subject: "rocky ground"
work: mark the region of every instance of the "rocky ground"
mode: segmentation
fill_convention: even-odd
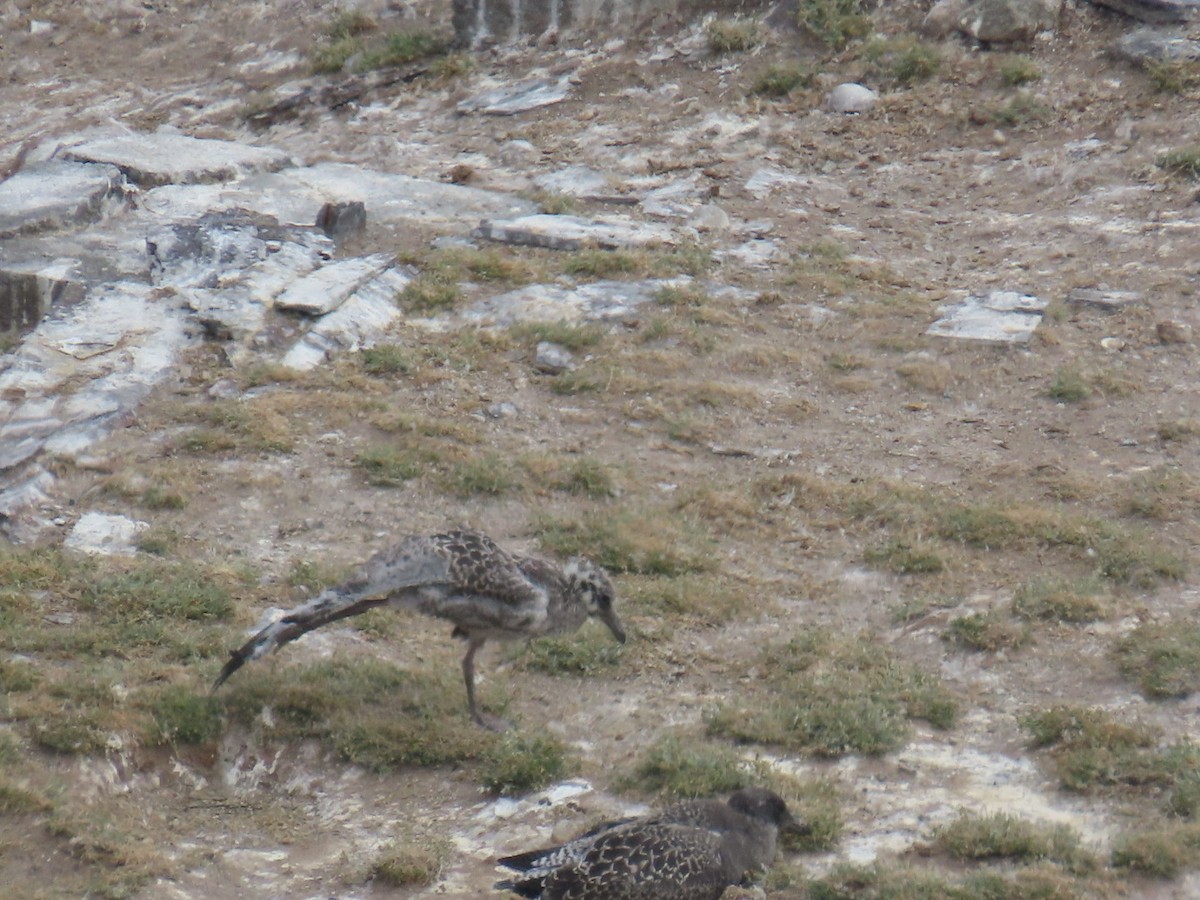
[[[21,896],[482,897],[497,877],[491,859],[657,798],[627,778],[668,735],[704,754],[736,753],[790,786],[800,810],[834,821],[828,841],[786,851],[767,896],[809,896],[836,883],[841,896],[956,896],[948,886],[991,872],[1012,896],[1195,896],[1195,720],[1197,477],[1197,183],[1162,165],[1165,153],[1199,151],[1195,71],[1140,68],[1109,53],[1132,20],[1083,3],[1065,7],[1058,28],[1020,45],[983,48],[956,34],[911,44],[925,7],[891,3],[872,20],[878,35],[835,52],[795,28],[764,29],[747,45],[716,52],[712,25],[676,23],[655,36],[490,50],[353,77],[310,74],[310,56],[335,18],[334,3],[8,3],[0,64],[0,169],[45,159],[89,128],[163,129],[281,150],[308,167],[330,161],[502,193],[518,204],[669,229],[669,246],[596,252],[476,242],[477,250],[431,250],[431,240],[469,237],[479,220],[378,218],[367,195],[367,230],[338,245],[337,255],[395,254],[418,285],[440,266],[454,269],[448,302],[407,291],[371,357],[350,349],[303,373],[278,365],[308,320],[277,312],[246,342],[192,332],[138,408],[85,453],[46,456],[46,497],[8,524],[19,541],[5,556],[5,729],[0,868]],[[396,615],[310,637],[242,676],[217,701],[218,733],[157,742],[139,730],[139,698],[168,687],[201,697],[226,653],[268,608],[286,606],[398,535],[469,523],[522,550],[598,552],[614,569],[632,639],[615,665],[599,632],[581,631],[584,675],[515,650],[485,653],[484,697],[529,736],[547,731],[569,749],[568,777],[548,792],[497,798],[480,788],[479,747],[439,766],[351,764],[336,733],[282,729],[253,692],[329,659],[446,674],[449,719],[459,715],[458,647],[438,624]],[[847,642],[937,678],[958,706],[952,722],[912,712],[906,736],[885,753],[846,753],[718,728],[722,706],[750,721],[785,689],[775,648],[818,633],[834,666],[865,668],[834,651]],[[132,647],[72,638],[100,615],[86,580],[136,576],[147,561],[197,570],[228,589],[233,603],[212,621]],[[594,330],[463,325],[479,302],[534,282],[572,291],[585,282],[693,277]],[[1126,724],[1174,763],[1131,774],[1109,755],[1072,786],[1053,743],[1035,748],[1027,718],[1059,704],[1104,712],[1110,751]],[[935,836],[966,810],[1067,827],[1092,864],[1044,853],[952,851]],[[1036,296],[1045,308],[1029,341],[975,340],[925,333],[953,304],[1000,290]],[[134,561],[105,558],[83,576],[38,548],[57,547],[87,511],[148,523]],[[563,85],[565,100],[513,115],[486,115],[472,99],[531,77]],[[47,727],[82,710],[101,717],[98,747],[46,740]],[[826,109],[828,91],[849,80],[871,86],[878,102],[859,115]],[[382,29],[444,26],[438,11],[366,9]],[[1026,600],[1051,583],[1086,613],[1031,614]],[[1135,837],[1161,841],[1174,867],[1119,853]],[[763,88],[764,76],[801,67],[813,77],[779,96]],[[572,352],[566,372],[535,360],[543,337]],[[1161,657],[1180,660],[1167,689],[1147,685]],[[383,865],[403,852],[427,863],[410,879]],[[378,708],[347,694],[345,715],[378,718]],[[880,864],[872,878],[837,875],[843,863]],[[901,895],[882,882],[942,878]],[[64,686],[87,681],[104,700]],[[926,59],[915,76],[896,59]]]

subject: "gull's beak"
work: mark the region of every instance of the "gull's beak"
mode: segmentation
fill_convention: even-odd
[[[598,616],[610,630],[613,636],[619,643],[624,644],[626,641],[626,633],[622,624],[614,611],[610,607],[598,613]]]

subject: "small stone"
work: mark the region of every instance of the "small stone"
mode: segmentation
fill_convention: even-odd
[[[535,366],[539,371],[549,374],[560,374],[574,368],[573,356],[566,348],[548,341],[541,341],[537,346],[535,354]]]
[[[207,392],[209,396],[215,399],[231,399],[240,395],[241,391],[236,381],[232,378],[221,378],[210,386]]]
[[[688,224],[702,232],[725,232],[731,229],[731,220],[728,214],[721,207],[714,203],[708,203],[698,209],[694,215],[688,220]]]
[[[844,83],[834,88],[826,98],[826,107],[831,111],[849,114],[863,112],[870,109],[876,104],[878,97],[874,91],[858,83]]]
[[[1128,291],[1111,290],[1103,287],[1097,288],[1075,288],[1068,293],[1067,298],[1070,302],[1093,307],[1108,311],[1114,311],[1140,303],[1143,297],[1140,293]]]
[[[516,405],[508,401],[501,401],[489,404],[485,409],[485,414],[491,418],[496,419],[508,418],[514,416],[518,413],[518,409]]]
[[[365,204],[361,201],[336,202],[325,203],[319,211],[315,225],[333,240],[341,240],[364,231],[366,227],[366,217]]]
[[[1186,344],[1191,342],[1193,337],[1193,328],[1186,323],[1175,320],[1163,320],[1156,325],[1156,331],[1159,341],[1165,344]]]
[[[513,167],[531,165],[539,160],[542,153],[529,141],[516,139],[508,141],[501,146],[498,155],[499,161],[506,166]]]
[[[1029,40],[1040,32],[1055,29],[1061,13],[1062,0],[972,0],[958,18],[958,28],[981,42],[991,43]]]
[[[928,37],[935,38],[945,38],[957,29],[959,20],[966,8],[967,0],[939,0],[929,10],[921,26],[921,32]]]
[[[74,528],[64,541],[64,547],[93,555],[134,555],[137,550],[136,541],[137,535],[149,527],[148,523],[133,520],[124,516],[89,512],[80,517]]]

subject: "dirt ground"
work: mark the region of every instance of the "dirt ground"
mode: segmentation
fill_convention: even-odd
[[[404,325],[394,341],[415,353],[432,344],[445,358],[370,387],[391,410],[469,425],[489,453],[598,461],[616,474],[617,496],[597,501],[527,483],[501,496],[460,495],[429,477],[390,490],[367,484],[354,459],[383,437],[368,418],[321,400],[320,382],[268,385],[294,439],[290,453],[228,451],[200,459],[178,452],[178,409],[232,374],[218,347],[196,351],[131,424],[97,450],[109,464],[66,471],[59,485],[60,512],[129,511],[128,502],[97,489],[109,478],[168,480],[188,495],[185,509],[136,510],[158,530],[173,529],[181,557],[251,565],[273,589],[240,597],[237,625],[251,627],[298,559],[342,572],[394,536],[469,523],[513,547],[537,551],[539,523],[621,511],[669,516],[746,599],[726,621],[660,616],[635,602],[624,608],[634,636],[620,666],[587,678],[538,674],[493,648],[483,661],[485,697],[511,697],[505,713],[529,730],[548,729],[577,750],[579,775],[601,789],[570,806],[570,824],[621,807],[606,788],[667,730],[700,733],[707,710],[752,685],[759,648],[818,627],[873,640],[938,675],[962,702],[961,720],[946,733],[916,722],[911,749],[877,759],[790,759],[796,771],[838,783],[845,826],[840,849],[786,860],[800,871],[899,851],[960,808],[997,803],[1078,828],[1100,852],[1137,815],[1137,800],[1063,793],[1017,723],[1021,714],[1056,703],[1097,706],[1159,727],[1167,740],[1196,737],[1195,698],[1147,701],[1113,664],[1111,645],[1143,622],[1187,621],[1197,602],[1194,564],[1182,577],[1111,584],[1108,614],[1084,625],[1036,623],[1026,644],[971,651],[945,638],[952,618],[993,609],[1006,620],[1013,592],[1035,577],[1085,575],[1089,559],[1032,541],[990,547],[953,541],[847,510],[853,485],[906,485],[942,504],[1048,510],[1120,523],[1147,544],[1192,562],[1198,536],[1196,342],[1164,342],[1160,322],[1195,326],[1200,218],[1196,185],[1155,167],[1162,153],[1200,144],[1195,91],[1167,92],[1106,50],[1131,22],[1082,2],[1066,8],[1060,32],[1019,48],[980,49],[954,37],[938,43],[942,67],[927,81],[891,83],[854,49],[830,57],[799,34],[775,33],[757,50],[723,55],[654,52],[696,41],[696,28],[605,46],[488,50],[457,80],[385,87],[334,113],[317,106],[260,130],[245,123],[245,109],[307,71],[306,55],[333,15],[333,4],[228,2],[152,4],[15,3],[0,49],[0,169],[29,144],[42,148],[92,125],[173,126],[189,134],[281,147],[304,161],[335,160],[430,178],[463,177],[473,186],[521,192],[533,176],[578,163],[635,178],[692,179],[735,225],[698,234],[701,247],[723,252],[761,231],[781,252],[761,267],[722,256],[704,277],[748,289],[757,298],[722,301],[661,337],[646,336],[652,317],[618,328],[583,365],[607,380],[602,390],[556,393],[520,342],[469,348]],[[374,774],[340,762],[315,742],[275,745],[232,730],[207,749],[41,759],[64,790],[106,799],[106,815],[146,823],[171,844],[171,872],[142,889],[155,897],[481,897],[495,877],[488,857],[548,837],[545,812],[498,813],[467,767]],[[925,336],[942,302],[993,290],[1019,290],[1052,301],[1029,345],[1003,345]],[[93,860],[0,818],[3,878],[33,896],[76,896],[94,888]],[[402,667],[456,668],[460,650],[440,624],[406,618],[382,641],[348,630],[281,653],[271,667],[330,651],[377,655]],[[577,84],[567,102],[513,117],[457,115],[454,104],[473,91],[545,71],[573,70]],[[365,857],[396,838],[448,841],[454,848],[433,886],[410,889],[365,880]],[[945,567],[922,575],[880,562],[873,550],[895,538],[936,545]],[[871,113],[842,117],[819,109],[831,85],[861,78],[882,90]],[[749,90],[770,64],[811,63],[817,82],[779,100]],[[1113,312],[1069,301],[1076,287],[1138,292],[1142,301]],[[1013,796],[972,794],[971,771],[1010,773],[1031,762]],[[368,247],[417,254],[431,236],[370,229]],[[901,34],[921,20],[919,4],[900,3],[876,21],[883,34]],[[1113,888],[1133,896],[1189,896],[1187,878]],[[1005,84],[1000,71],[1019,53],[1042,77],[1021,89]],[[745,185],[764,166],[798,176],[757,197]],[[499,151],[513,139],[533,143],[537,156],[507,166]],[[518,414],[491,419],[484,408],[509,400]],[[1013,118],[998,114],[1018,96],[1034,100]],[[582,202],[578,214],[613,213],[612,205]],[[1066,378],[1083,383],[1079,396],[1054,391]],[[553,253],[513,251],[541,265]],[[29,19],[55,23],[30,35]],[[217,791],[229,771],[237,790]]]

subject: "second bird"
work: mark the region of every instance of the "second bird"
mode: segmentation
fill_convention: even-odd
[[[618,642],[625,642],[625,631],[614,609],[615,591],[604,570],[586,559],[574,558],[561,567],[540,558],[508,554],[486,535],[471,531],[454,531],[430,536],[412,536],[372,557],[350,580],[320,593],[312,600],[287,612],[233,653],[213,685],[214,690],[243,665],[323,625],[388,604],[410,608],[454,623],[453,635],[469,642],[462,664],[470,714],[479,725],[498,729],[504,724],[483,715],[477,707],[474,688],[474,656],[487,640],[509,640],[574,632],[591,616],[603,621]]]

